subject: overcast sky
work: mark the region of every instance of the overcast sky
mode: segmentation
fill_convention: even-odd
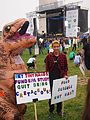
[[[9,22],[10,22],[18,18],[25,17],[26,17],[26,13],[30,12],[35,10],[35,9],[38,5],[38,1],[40,0],[0,0],[0,30],[2,30],[2,27]],[[86,2],[83,2],[84,6],[87,6],[88,9],[90,7],[90,3],[89,0],[82,0]],[[77,0],[63,0],[66,1],[73,1],[73,2]],[[90,16],[90,11],[89,13],[89,18]],[[59,1],[61,0],[56,0]]]
[[[16,19],[19,18],[25,17],[26,19],[26,13],[29,12],[36,10],[35,9],[38,5],[38,0],[0,0],[0,30],[2,30],[3,25],[7,24],[5,23],[11,22],[11,21]]]

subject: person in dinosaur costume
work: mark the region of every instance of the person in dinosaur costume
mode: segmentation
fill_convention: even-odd
[[[21,57],[20,56],[21,52],[26,48],[33,46],[36,42],[36,38],[34,36],[30,36],[26,31],[28,27],[29,23],[25,18],[21,18],[16,20],[15,21],[8,24],[3,27],[2,35],[2,39],[0,41],[0,120],[23,120],[24,118],[24,114],[27,108],[25,104],[23,104],[17,105],[15,101],[14,83],[14,78],[13,80],[14,73],[18,73],[27,72],[27,69]]]

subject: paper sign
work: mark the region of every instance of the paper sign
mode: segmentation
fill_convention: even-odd
[[[43,72],[39,73],[18,73],[20,74],[16,73],[14,77],[15,81],[15,86],[16,98],[17,104],[28,103],[28,102],[32,102],[34,98],[35,99],[41,100],[50,99],[51,97],[50,87],[49,80],[49,76],[48,72]]]
[[[53,104],[65,101],[66,100],[73,98],[76,96],[76,92],[77,80],[77,75],[75,75],[68,78],[69,79],[63,78],[54,80],[53,83],[52,95],[51,104]]]

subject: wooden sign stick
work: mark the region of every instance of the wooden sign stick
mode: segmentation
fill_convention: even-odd
[[[35,120],[39,120],[37,118],[37,111],[36,106],[36,102],[34,102],[34,106],[35,112]]]

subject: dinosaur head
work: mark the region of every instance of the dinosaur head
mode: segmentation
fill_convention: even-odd
[[[8,88],[12,86],[14,82],[13,79],[13,74],[15,73],[26,72],[27,70],[25,65],[20,56],[20,55],[24,49],[28,48],[32,46],[36,43],[36,38],[33,36],[27,35],[24,30],[24,33],[26,34],[21,35],[21,33],[20,34],[19,32],[22,27],[26,28],[23,26],[27,24],[24,23],[28,23],[26,19],[17,19],[19,20],[15,20],[15,21],[4,26],[3,31],[3,38],[1,42],[0,43],[0,57],[1,55],[0,64],[0,84],[8,87]],[[20,35],[20,37],[17,33],[17,36],[15,36],[17,32],[18,33],[19,33]],[[14,38],[14,42],[13,40],[12,38]],[[9,79],[9,83],[8,81]],[[2,80],[2,84],[1,82]]]
[[[9,39],[13,36],[18,32],[18,34],[20,30],[23,25],[27,22],[28,23],[24,31],[26,31],[28,27],[29,23],[25,18],[20,18],[22,19],[18,19],[13,22],[6,24],[3,28],[2,35],[4,39]]]

